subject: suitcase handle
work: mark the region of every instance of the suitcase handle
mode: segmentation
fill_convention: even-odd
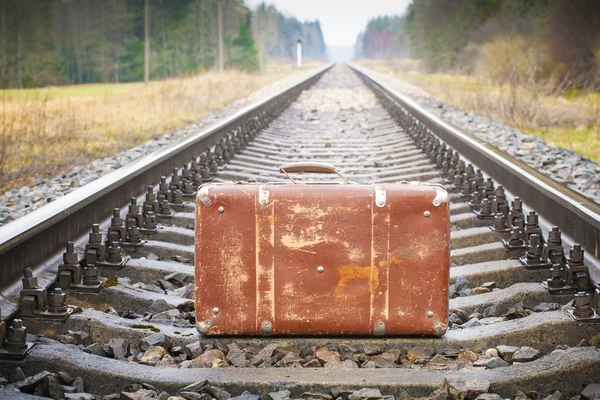
[[[333,165],[324,163],[308,162],[299,162],[297,163],[291,163],[284,165],[279,168],[280,173],[285,174],[293,183],[297,183],[288,175],[288,171],[290,173],[306,172],[313,173],[334,173],[338,175],[347,185],[349,182]]]

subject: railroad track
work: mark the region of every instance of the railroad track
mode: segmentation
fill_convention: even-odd
[[[321,70],[307,80],[237,114],[222,123],[103,178],[62,199],[0,229],[1,288],[0,309],[12,342],[4,347],[0,367],[0,396],[31,398],[24,393],[75,399],[82,390],[97,396],[128,392],[111,398],[155,398],[177,393],[184,398],[223,399],[246,391],[274,400],[303,397],[308,400],[338,398],[354,400],[429,395],[444,386],[453,398],[473,398],[484,391],[512,398],[521,390],[534,400],[560,390],[563,396],[579,395],[590,384],[600,382],[600,344],[598,244],[600,237],[598,206],[429,115],[409,100],[358,70],[339,65]],[[194,189],[205,181],[286,181],[278,171],[279,164],[305,160],[332,163],[354,182],[428,181],[446,184],[451,194],[451,274],[450,327],[443,338],[315,338],[311,337],[205,338],[197,333],[193,311]],[[299,180],[329,180],[334,178],[305,174]],[[30,335],[25,341],[17,317],[23,321]],[[548,255],[539,244],[540,234],[548,244]],[[81,258],[89,267],[83,272],[76,265]],[[549,258],[558,265],[538,267]],[[158,202],[168,196],[170,206]],[[161,175],[171,176],[159,185]]]

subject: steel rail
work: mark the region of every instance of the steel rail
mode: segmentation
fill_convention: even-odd
[[[508,155],[470,134],[444,121],[418,104],[407,96],[395,90],[358,65],[349,65],[367,85],[380,90],[406,110],[444,142],[476,165],[485,173],[492,177],[507,190],[519,197],[530,207],[535,210],[552,224],[560,227],[561,231],[583,246],[584,250],[595,259],[600,258],[600,205]]]
[[[273,119],[303,91],[317,81],[334,64],[328,64],[306,78],[264,99],[249,105],[213,125],[154,152],[98,179],[82,187],[67,195],[0,228],[0,289],[4,289],[20,279],[24,268],[40,266],[57,252],[62,251],[67,240],[73,240],[88,232],[92,224],[110,218],[113,209],[127,204],[130,198],[140,196],[149,185],[156,185],[162,175],[170,175],[174,167],[179,167],[207,148],[216,144],[223,136],[246,123],[262,113],[269,111],[269,118]]]

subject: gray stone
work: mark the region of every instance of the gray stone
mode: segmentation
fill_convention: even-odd
[[[427,398],[429,400],[446,400],[450,397],[448,393],[445,389],[441,388],[440,388],[431,393]]]
[[[248,392],[249,391],[244,391],[241,395],[229,398],[231,399],[229,400],[259,400],[260,398],[260,396],[258,395],[254,395]]]
[[[198,341],[187,344],[184,348],[183,351],[185,352],[187,359],[193,359],[201,355],[203,351],[202,347],[199,341]]]
[[[353,390],[348,388],[340,387],[335,387],[331,389],[331,393],[335,399],[342,398],[342,399],[346,399],[348,395],[349,395],[355,391]],[[339,344],[338,347],[339,349]]]
[[[495,304],[491,306],[486,308],[483,312],[482,315],[484,318],[495,317],[499,316],[500,313],[498,311],[498,306],[499,305]]]
[[[361,368],[376,368],[376,363],[374,361],[370,360],[367,361],[361,365]]]
[[[181,287],[189,283],[193,283],[194,278],[193,275],[188,274],[180,272],[175,272],[173,273],[168,275],[163,278],[178,287]]]
[[[541,353],[537,350],[527,346],[523,346],[512,355],[511,360],[513,362],[527,362],[532,361],[539,357]]]
[[[184,257],[180,255],[173,255],[172,258],[172,260],[177,262],[184,263],[189,263],[190,261],[189,259]]]
[[[460,292],[461,290],[470,288],[471,287],[471,283],[465,278],[461,276],[458,276],[455,283],[455,290],[456,292]]]
[[[158,332],[150,335],[142,339],[140,343],[140,350],[145,351],[152,346],[160,346],[166,349],[170,349],[171,345],[170,341],[164,333]]]
[[[84,350],[85,352],[99,356],[108,357],[109,355],[104,349],[102,345],[98,343],[94,343],[89,346],[87,346]]]
[[[98,400],[98,399],[95,395],[87,393],[65,393],[64,398],[66,400]],[[112,400],[112,399],[116,400],[120,399],[120,394],[117,394],[118,397],[112,397],[106,396],[102,397],[102,400]]]
[[[103,346],[103,350],[111,357],[119,359],[124,359],[130,355],[130,348],[129,341],[126,339],[115,338],[117,339],[110,339],[107,345]]]
[[[287,390],[280,390],[282,391],[273,392],[269,392],[267,397],[271,400],[286,400],[290,399],[291,392]]]
[[[509,365],[507,362],[502,359],[498,357],[492,357],[487,363],[487,368],[492,369],[498,368],[500,367],[504,367]]]
[[[449,317],[449,322],[455,324],[459,325],[463,324],[463,322],[460,318],[456,313],[451,313]]]
[[[304,368],[316,368],[321,367],[321,366],[320,362],[316,359],[312,359],[303,364],[302,364]]]
[[[346,369],[350,369],[359,368],[358,364],[354,361],[347,359],[346,360],[340,361],[334,361],[323,364],[325,368],[333,368]]]
[[[500,345],[496,347],[501,358],[503,358],[505,361],[510,362],[514,353],[518,350],[519,350],[519,347],[513,346]]]
[[[165,292],[163,289],[158,286],[154,284],[145,284],[141,287],[145,290],[148,291],[155,293],[164,294]]]
[[[440,354],[436,354],[429,362],[429,364],[433,364],[444,365],[454,364],[453,360],[444,356]]]
[[[176,309],[171,309],[154,315],[151,320],[169,320],[169,321],[178,319],[181,315],[181,313],[178,309],[174,308]]]
[[[201,392],[209,395],[213,398],[217,400],[227,400],[231,397],[229,393],[226,391],[218,387],[210,385],[207,385],[202,388]]]
[[[468,321],[461,325],[459,326],[464,329],[480,326],[481,324],[479,321],[479,319],[474,317],[475,318],[470,318]]]
[[[557,390],[550,395],[545,397],[543,400],[561,400],[562,394],[561,392]]]
[[[140,389],[135,392],[121,392],[121,400],[147,400],[154,399],[156,395],[156,392],[152,390],[146,389]]]
[[[47,376],[45,379],[45,384],[47,387],[48,392],[49,396],[53,399],[60,399],[64,398],[65,392],[64,388],[60,384],[57,379],[53,376]]]
[[[77,331],[73,332],[69,332],[71,336],[75,339],[75,344],[78,345],[88,346],[92,344],[93,342],[92,338],[90,334],[84,331]]]
[[[174,290],[175,295],[179,296],[179,297],[192,299],[194,294],[194,285],[193,283],[189,283],[187,284],[186,284],[182,287]]]
[[[75,388],[74,393],[84,393],[85,391],[85,384],[83,378],[78,376],[77,378],[76,376],[71,384],[71,385]]]
[[[544,312],[558,310],[561,308],[561,305],[557,303],[540,303],[540,304],[534,307],[533,311],[538,312]]]
[[[369,355],[375,355],[380,354],[385,351],[385,347],[386,346],[373,343],[372,344],[368,344],[364,345],[363,350],[364,354]]]
[[[363,388],[348,395],[348,400],[363,400],[376,399],[380,399],[383,397],[380,391],[381,390],[370,388]]]
[[[300,397],[306,400],[333,400],[332,396],[328,394],[315,393],[309,392],[304,392]]]
[[[600,400],[600,383],[593,383],[585,387],[581,394],[582,397],[587,400]]]
[[[25,393],[32,394],[37,386],[44,382],[45,379],[50,376],[53,376],[53,374],[47,371],[43,371],[39,373],[28,377],[23,380],[16,382],[15,388]]]
[[[200,393],[183,391],[178,394],[186,400],[212,400],[211,396],[205,393]]]
[[[474,399],[480,395],[489,391],[490,383],[489,381],[471,378],[461,377],[455,377],[451,378],[445,378],[444,387],[455,400],[470,400]]]
[[[492,393],[483,393],[476,398],[476,400],[503,400],[503,399],[500,395]]]
[[[153,302],[148,309],[150,313],[157,314],[166,311],[167,311],[173,308],[166,300],[162,299],[158,299]]]

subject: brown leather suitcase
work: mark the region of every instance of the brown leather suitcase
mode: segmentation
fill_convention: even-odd
[[[412,183],[389,184],[257,183],[211,183],[201,186],[197,195],[195,242],[196,317],[198,330],[205,335],[363,335],[383,336],[404,335],[444,335],[448,321],[449,247],[450,232],[448,194],[441,185]],[[332,165],[312,163],[296,163],[282,167],[280,172],[321,172],[338,173]]]

